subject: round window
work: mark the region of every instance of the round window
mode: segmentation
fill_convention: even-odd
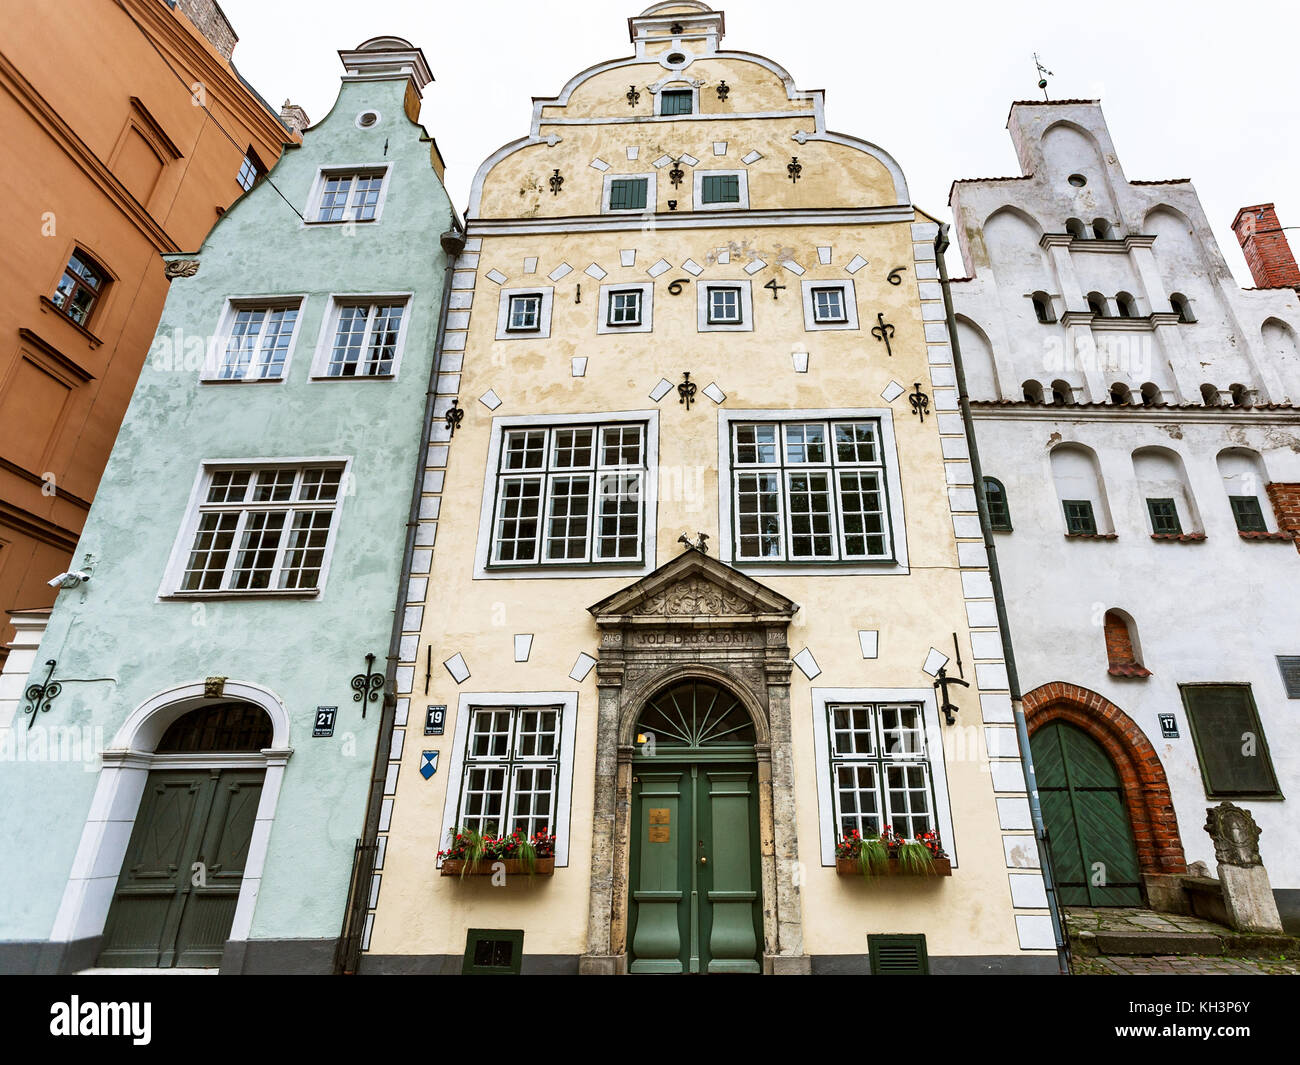
[[[1071,186],[1078,187],[1084,187],[1087,183],[1087,179],[1082,175],[1077,173],[1069,176],[1068,181]]]
[[[667,58],[668,63],[675,66],[683,64],[686,58],[684,54],[678,52],[669,54]]]
[[[371,128],[378,124],[380,120],[380,114],[372,110],[367,110],[359,114],[356,120],[356,124],[359,128],[366,129]]]

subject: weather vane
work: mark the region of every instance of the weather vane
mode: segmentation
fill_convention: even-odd
[[[1039,54],[1035,52],[1033,58],[1039,75],[1038,86],[1043,92],[1045,101],[1049,99],[1047,91],[1047,77],[1054,76],[1053,72],[1045,68],[1040,59]]]

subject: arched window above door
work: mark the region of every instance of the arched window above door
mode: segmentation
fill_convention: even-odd
[[[647,703],[638,720],[636,743],[641,754],[662,753],[665,748],[686,749],[752,748],[756,741],[754,723],[745,705],[728,689],[706,680],[689,679],[660,690]]]
[[[199,707],[184,714],[169,725],[155,749],[159,753],[258,751],[272,746],[273,733],[271,720],[262,708],[251,703],[228,702]]]

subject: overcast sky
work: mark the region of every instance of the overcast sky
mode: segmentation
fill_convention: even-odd
[[[916,205],[948,221],[947,192],[953,178],[1013,175],[1020,173],[1004,122],[1012,100],[1040,98],[1032,56],[1036,50],[1053,73],[1048,90],[1054,98],[1100,98],[1125,174],[1131,179],[1192,178],[1229,265],[1243,284],[1252,284],[1229,225],[1239,206],[1275,201],[1283,225],[1300,225],[1295,44],[1300,18],[1298,6],[1260,0],[1152,2],[1145,0],[883,3],[866,0],[732,0],[714,5],[727,13],[725,48],[760,53],[787,67],[799,87],[825,89],[828,128],[879,143],[901,162]],[[436,79],[425,92],[422,121],[436,138],[447,164],[447,186],[462,213],[479,162],[502,144],[527,133],[533,96],[553,96],[573,74],[600,61],[631,55],[626,20],[651,2],[598,0],[487,0],[457,4],[427,0],[220,0],[240,39],[233,57],[242,74],[275,106],[292,97],[315,121],[329,111],[342,70],[335,52],[382,33],[403,36],[423,48]],[[1300,249],[1300,229],[1289,238]]]

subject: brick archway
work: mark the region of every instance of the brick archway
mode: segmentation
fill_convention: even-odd
[[[1048,722],[1059,721],[1078,727],[1102,746],[1113,762],[1121,780],[1125,802],[1134,835],[1140,869],[1143,874],[1185,874],[1187,867],[1167,778],[1157,752],[1138,725],[1114,704],[1090,689],[1062,682],[1051,682],[1023,695],[1023,706],[1030,735]]]

